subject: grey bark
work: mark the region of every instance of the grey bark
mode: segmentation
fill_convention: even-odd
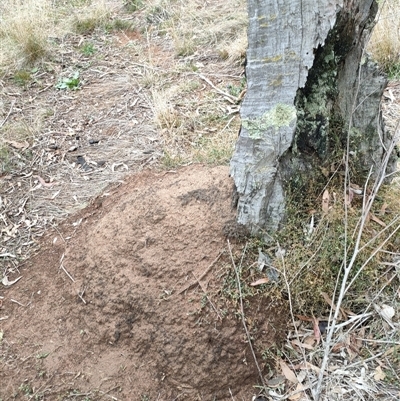
[[[286,213],[286,192],[290,186],[300,191],[309,183],[324,179],[321,172],[329,170],[333,161],[342,158],[346,148],[348,132],[352,167],[354,179],[363,180],[371,167],[377,171],[389,140],[380,118],[380,100],[387,81],[380,73],[375,64],[369,61],[364,51],[377,11],[376,0],[248,0],[249,27],[246,75],[248,88],[241,110],[242,126],[231,163],[231,175],[234,180],[238,197],[238,223],[244,224],[254,233],[264,230],[276,231],[284,221]]]

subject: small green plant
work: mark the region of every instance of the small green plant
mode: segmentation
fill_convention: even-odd
[[[75,90],[79,89],[81,84],[79,71],[76,71],[72,76],[63,78],[56,84],[56,88],[59,89],[64,89]]]
[[[246,86],[246,79],[247,78],[243,77],[240,82],[239,85],[230,85],[232,84],[227,85],[228,92],[233,96],[238,97],[245,88]]]
[[[85,42],[81,47],[80,50],[82,54],[86,56],[90,56],[94,54],[96,51],[95,47],[94,47],[93,43],[89,42]]]
[[[51,353],[49,352],[41,352],[43,353],[39,353],[36,357],[38,359],[44,359]]]
[[[126,1],[124,5],[125,9],[129,12],[133,12],[137,11],[143,7],[143,0],[128,0],[130,1]]]
[[[390,80],[396,80],[400,79],[400,59],[399,62],[395,63],[392,64],[387,66],[386,71]]]
[[[10,172],[11,170],[11,156],[8,147],[5,145],[1,145],[0,143],[0,171],[5,172]]]
[[[14,75],[14,82],[21,86],[26,86],[27,84],[31,79],[31,75],[29,71],[25,70],[18,70]]]
[[[18,70],[14,75],[14,82],[21,86],[26,86],[32,79],[32,74],[36,73],[39,70],[36,68],[34,68],[30,70],[24,69]]]
[[[88,35],[94,32],[95,29],[100,25],[98,20],[95,18],[87,18],[85,19],[77,19],[73,24],[75,32],[82,35]]]
[[[196,50],[196,46],[194,40],[189,36],[181,36],[175,33],[174,38],[174,43],[176,55],[179,57],[186,57],[192,55]]]
[[[166,150],[164,150],[164,154],[161,160],[161,163],[164,168],[169,169],[174,168],[183,164],[184,160],[178,155],[176,156],[171,154]]]
[[[20,385],[19,390],[20,391],[26,396],[28,396],[33,393],[33,390],[29,383],[24,383]]]
[[[132,22],[125,20],[119,19],[115,19],[105,24],[105,27],[106,31],[110,32],[115,31],[133,31],[134,29],[134,25]]]

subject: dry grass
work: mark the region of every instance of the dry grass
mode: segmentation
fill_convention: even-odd
[[[14,68],[21,68],[26,65],[31,66],[44,59],[51,59],[56,47],[57,42],[64,40],[65,36],[71,33],[86,35],[91,33],[99,27],[105,29],[116,7],[114,4],[101,0],[88,1],[70,0],[58,3],[50,0],[3,0],[0,5],[0,37],[2,41],[2,46],[0,54],[0,65],[10,65]]]
[[[94,32],[98,28],[104,28],[106,24],[110,19],[113,7],[104,0],[97,0],[81,7],[71,7],[70,25],[75,33],[82,35],[88,35]]]
[[[149,3],[144,10],[154,29],[172,38],[175,51],[177,56],[188,56],[206,46],[215,46],[218,51],[236,60],[244,56],[247,44],[246,39],[247,13],[242,0],[238,0],[223,4],[211,2],[203,2],[196,0],[181,1],[160,0]]]
[[[382,0],[380,3],[380,12],[378,22],[374,29],[369,45],[369,50],[373,56],[380,64],[389,75],[391,77],[396,78],[400,76],[400,0]]]
[[[2,42],[2,47],[0,55],[0,65],[11,61],[15,65],[32,64],[44,57],[49,51],[50,47],[49,38],[55,31],[55,17],[51,0],[31,0],[21,1],[3,0],[0,6],[0,38]]]

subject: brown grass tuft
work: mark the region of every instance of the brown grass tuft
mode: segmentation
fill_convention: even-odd
[[[384,69],[392,78],[400,75],[400,0],[380,1],[380,11],[377,24],[374,29],[369,45],[368,49],[372,54],[374,59],[379,62]]]
[[[0,38],[3,43],[0,59],[0,63],[3,64],[13,60],[17,65],[32,64],[41,59],[46,55],[50,48],[50,44],[48,38],[54,31],[54,16],[52,4],[49,0],[32,0],[20,1],[4,0],[0,6]]]

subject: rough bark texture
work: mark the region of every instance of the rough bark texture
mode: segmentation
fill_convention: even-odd
[[[386,78],[381,75],[375,65],[367,59],[363,50],[374,24],[377,8],[376,0],[335,1],[331,0],[248,0],[249,25],[248,34],[249,43],[246,72],[248,85],[247,94],[241,109],[242,127],[231,164],[231,174],[234,180],[238,196],[238,222],[245,225],[254,232],[262,230],[277,230],[285,217],[285,194],[289,186],[302,190],[311,181],[315,182],[334,162],[343,158],[349,133],[352,170],[358,179],[365,177],[371,167],[378,169],[385,150],[383,145],[388,141],[380,119],[380,99],[386,84]]]

